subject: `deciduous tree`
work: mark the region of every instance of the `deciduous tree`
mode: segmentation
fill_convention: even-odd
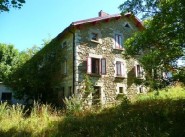
[[[147,28],[142,31],[137,33],[132,37],[128,39],[125,43],[126,51],[127,55],[138,58],[140,62],[144,67],[148,77],[151,81],[155,81],[154,83],[158,82],[159,84],[163,80],[162,76],[160,72],[176,70],[178,69],[176,62],[178,59],[184,55],[183,48],[185,48],[185,17],[181,14],[185,12],[185,0],[127,0],[126,2],[119,6],[123,13],[127,12],[131,12],[133,14],[138,15],[143,15],[142,17],[146,20],[144,24],[145,28]],[[154,86],[156,84],[153,84],[153,88]],[[140,55],[141,56],[135,56]]]
[[[25,0],[0,0],[0,12],[5,12],[9,11],[11,7],[16,8],[21,8],[25,2]]]

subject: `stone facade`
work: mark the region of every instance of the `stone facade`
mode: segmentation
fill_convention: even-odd
[[[62,62],[60,75],[62,75],[60,82],[59,98],[69,97],[73,94],[79,95],[84,87],[84,76],[88,75],[95,88],[97,93],[94,93],[89,96],[91,99],[90,104],[93,104],[93,96],[96,96],[96,100],[98,98],[100,104],[105,104],[116,101],[117,95],[124,94],[128,96],[132,96],[139,92],[143,92],[143,87],[135,85],[134,80],[136,77],[137,70],[139,66],[136,59],[127,59],[124,55],[124,47],[123,42],[128,38],[133,35],[134,32],[139,31],[138,24],[135,23],[136,18],[124,16],[112,16],[108,14],[104,14],[106,15],[98,17],[96,21],[92,21],[93,19],[81,21],[80,23],[78,22],[72,24],[67,28],[60,34],[58,36],[59,41],[58,45],[62,49],[60,53],[61,55],[61,62]],[[119,48],[116,46],[121,46]]]

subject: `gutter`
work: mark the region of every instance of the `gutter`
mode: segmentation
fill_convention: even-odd
[[[75,33],[69,29],[68,28],[68,32],[70,32],[73,36],[73,95],[75,91],[75,59],[76,61],[75,54]]]

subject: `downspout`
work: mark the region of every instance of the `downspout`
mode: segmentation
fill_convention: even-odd
[[[73,94],[75,91],[75,59],[76,61],[75,54],[75,33],[73,32],[69,29],[68,31],[71,33],[72,33],[73,37]]]

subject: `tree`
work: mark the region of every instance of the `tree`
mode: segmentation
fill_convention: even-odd
[[[156,87],[156,83],[162,83],[163,78],[160,72],[176,70],[178,69],[176,62],[178,59],[184,55],[183,48],[185,48],[185,33],[184,35],[185,29],[185,17],[181,14],[185,12],[185,0],[128,0],[119,7],[123,13],[130,12],[135,15],[142,14],[145,21],[144,25],[146,29],[142,31],[137,33],[132,37],[126,40],[125,44],[126,50],[126,54],[133,57],[138,58],[140,62],[143,66],[146,72],[147,76],[147,81],[150,81],[153,88]],[[141,56],[135,56],[139,54]]]
[[[22,7],[25,2],[25,0],[0,0],[0,12],[8,12],[12,6],[14,8],[19,8],[20,9]]]
[[[0,81],[3,82],[7,81],[9,79],[9,75],[15,70],[18,64],[19,60],[19,53],[17,49],[15,49],[13,45],[9,45],[3,44],[0,43]]]

